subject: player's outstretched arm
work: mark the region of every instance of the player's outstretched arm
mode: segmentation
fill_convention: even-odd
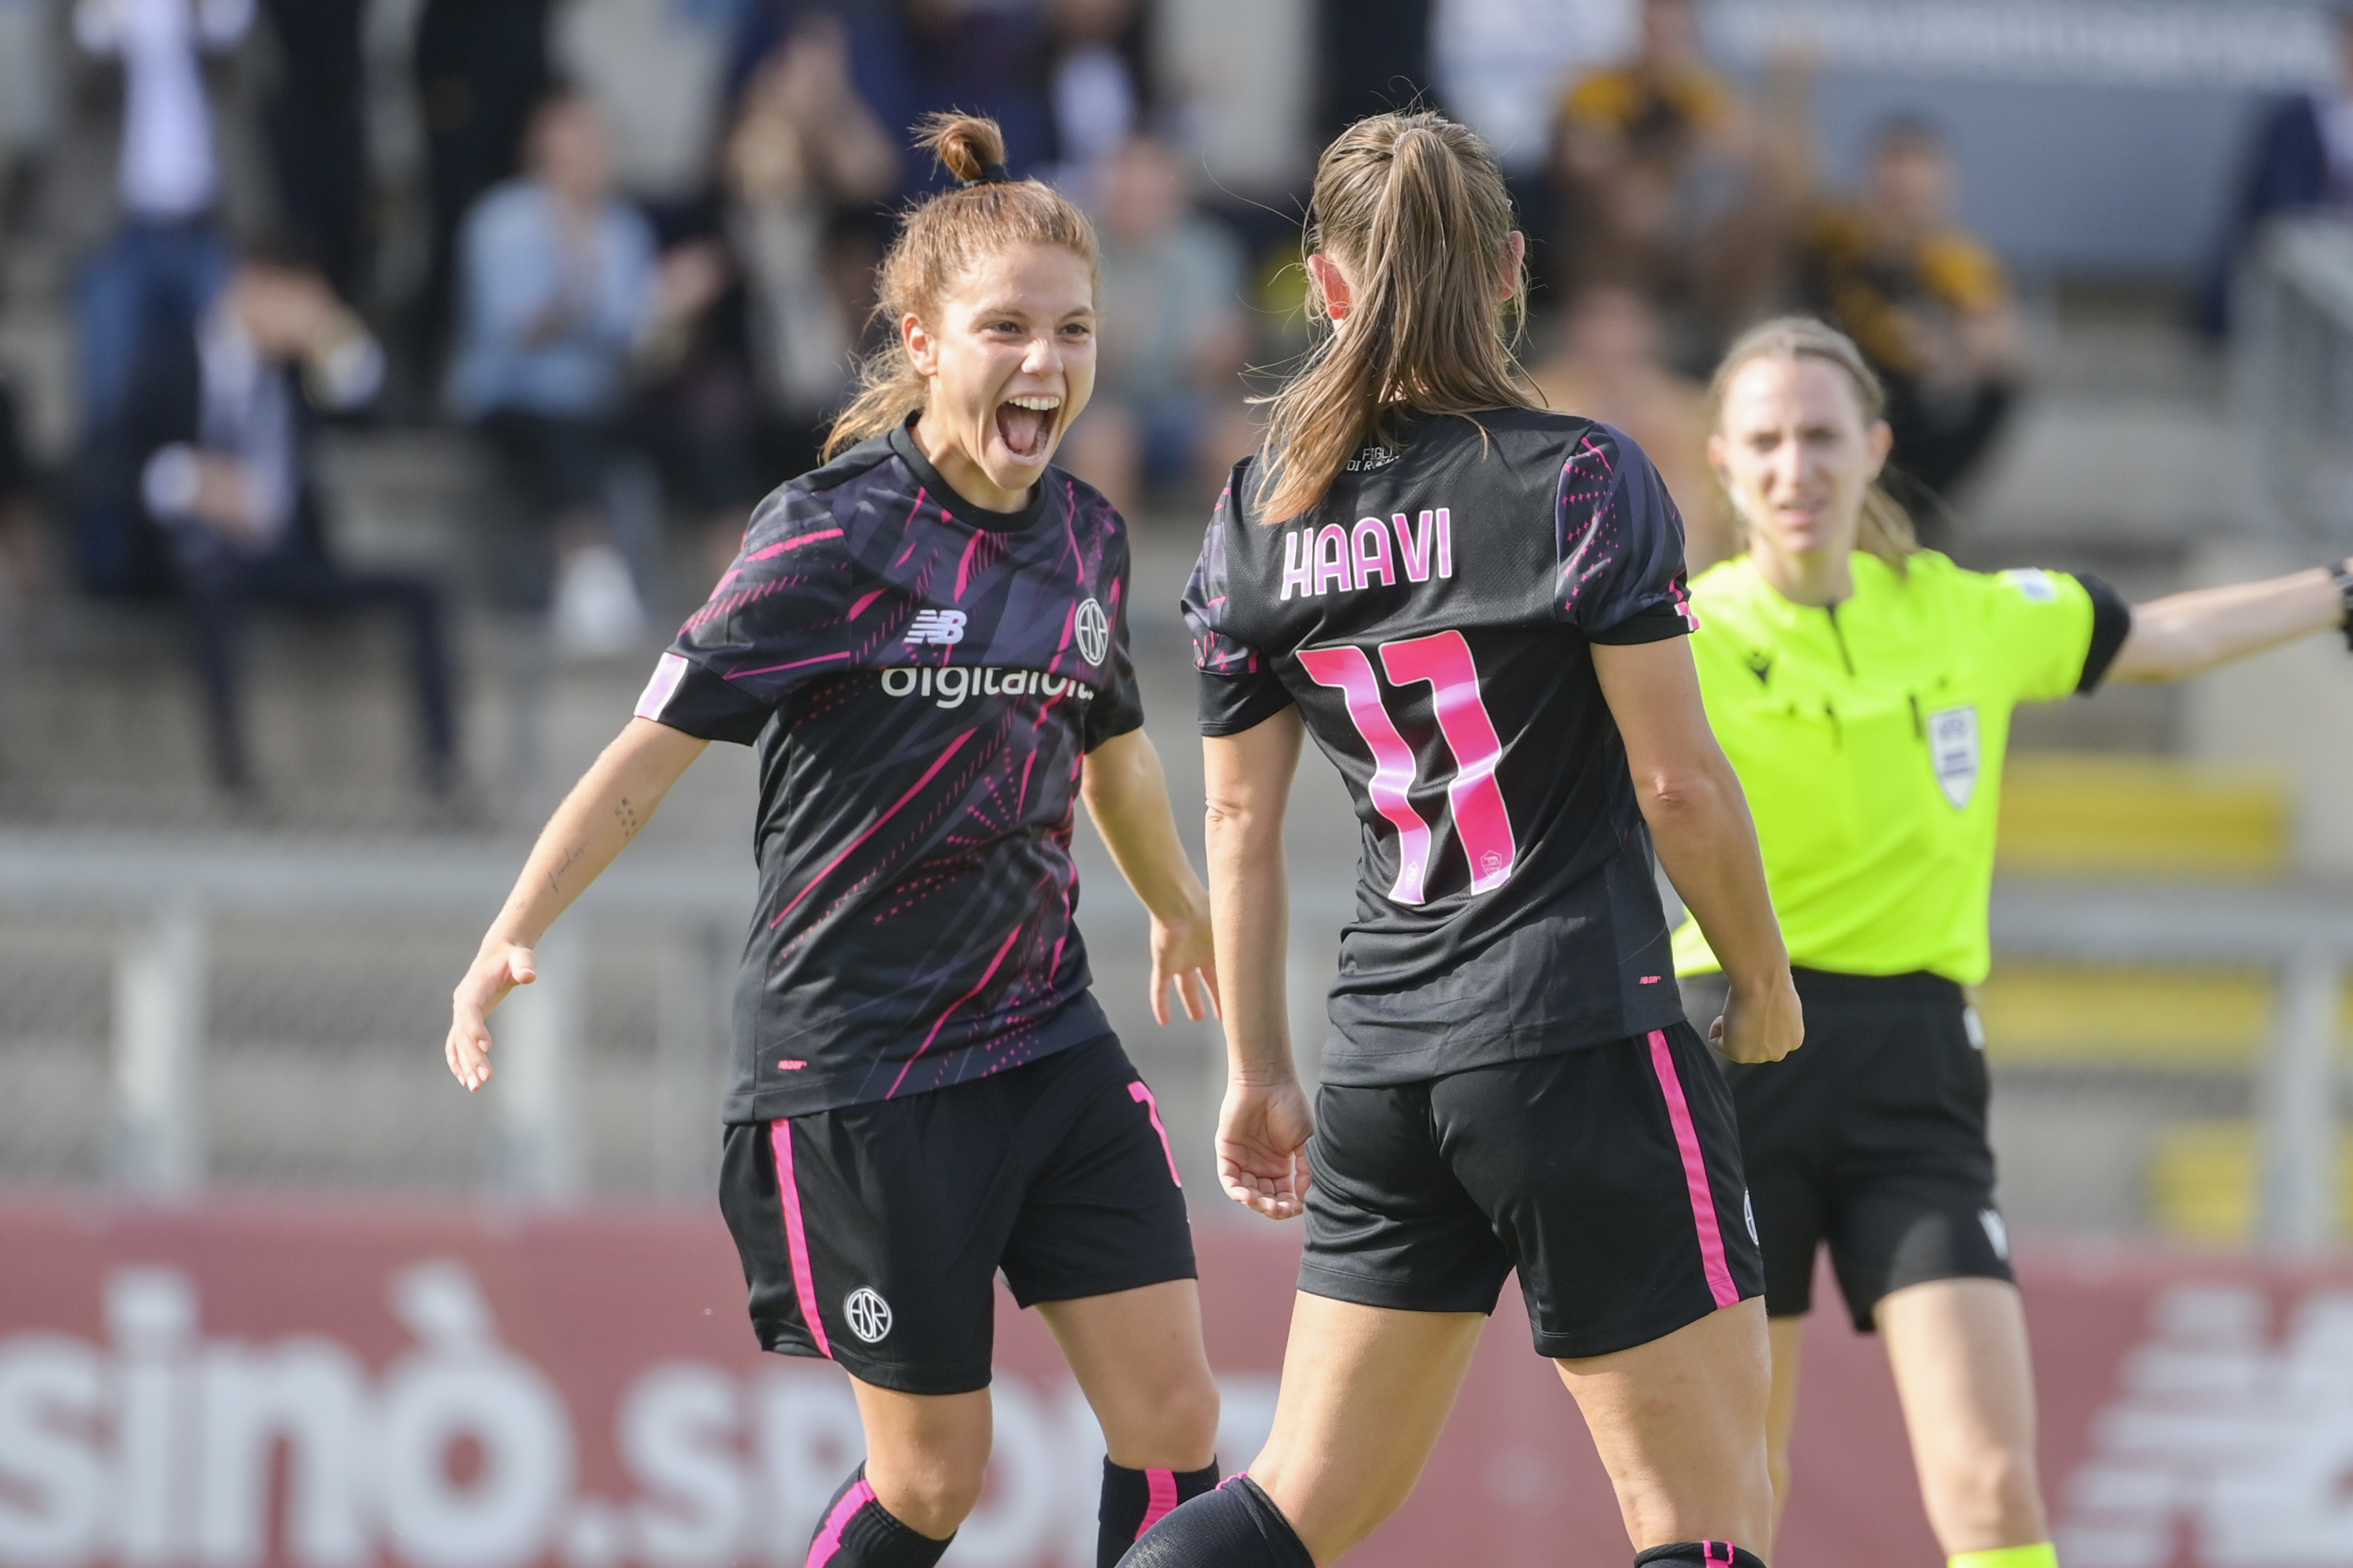
[[[1152,1005],[1156,1022],[1168,1023],[1167,992],[1172,984],[1187,1017],[1198,1020],[1217,1011],[1218,973],[1213,949],[1208,895],[1187,857],[1176,829],[1163,765],[1150,739],[1139,728],[1104,741],[1085,756],[1081,792],[1090,815],[1121,871],[1151,918]]]
[[[2107,671],[2107,679],[2148,683],[2183,679],[2346,622],[2347,605],[2327,569],[2316,568],[2263,581],[2177,594],[2133,607],[2131,628]]]
[[[480,1089],[493,1075],[489,1058],[492,1041],[485,1018],[515,986],[536,979],[533,947],[557,917],[587,888],[649,820],[661,799],[708,742],[652,721],[633,718],[565,799],[544,827],[507,900],[483,939],[473,963],[455,990],[445,1055],[452,1073],[470,1091]]]
[[[1802,1016],[1767,889],[1754,826],[1737,779],[1709,728],[1688,643],[1681,637],[1644,644],[1593,646],[1597,675],[1628,751],[1631,776],[1662,863],[1722,964],[1731,986],[1725,1015],[1710,1028],[1711,1042],[1736,1062],[1774,1061],[1798,1047],[1803,1037]]]
[[[1287,708],[1240,734],[1205,739],[1206,836],[1217,959],[1223,984],[1223,1015],[1229,1058],[1229,1086],[1220,1114],[1217,1147],[1220,1184],[1229,1197],[1268,1218],[1284,1219],[1302,1215],[1310,1178],[1305,1152],[1314,1121],[1291,1054],[1285,983],[1289,900],[1282,847],[1282,822],[1305,731],[1297,709]]]

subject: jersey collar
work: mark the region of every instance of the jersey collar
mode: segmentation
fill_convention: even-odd
[[[1021,510],[1008,513],[984,509],[954,489],[923,453],[912,436],[912,426],[920,416],[918,412],[888,435],[890,448],[914,471],[919,482],[939,500],[944,510],[971,526],[992,531],[1011,532],[1022,531],[1039,521],[1045,512],[1049,493],[1060,471],[1050,466],[1031,490],[1029,499]]]

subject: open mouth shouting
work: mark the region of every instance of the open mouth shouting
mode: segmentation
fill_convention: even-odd
[[[1010,456],[1023,464],[1042,465],[1055,447],[1064,399],[1058,395],[1040,394],[1014,396],[999,405],[996,412],[996,426],[999,441]]]

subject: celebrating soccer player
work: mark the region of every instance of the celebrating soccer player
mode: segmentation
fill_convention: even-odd
[[[1994,1194],[1981,1036],[1962,988],[1985,978],[2000,775],[2012,707],[2122,680],[2171,680],[2348,621],[2353,582],[2346,565],[2129,606],[2096,579],[2032,570],[1979,575],[1917,546],[1903,511],[1875,482],[1891,444],[1881,386],[1850,340],[1817,321],[1789,318],[1757,326],[1733,346],[1714,379],[1710,458],[1746,534],[1746,551],[1691,585],[1702,628],[1694,641],[1708,714],[1748,792],[1806,1013],[1808,1048],[1787,1063],[1732,1069],[1741,1142],[1761,1232],[1773,1352],[1771,1427],[1776,1502],[1785,1498],[1800,1341],[1818,1248],[1825,1241],[1855,1328],[1884,1338],[1933,1527],[1956,1568],[2055,1568],[2034,1468],[2033,1399],[2023,1316]],[[1680,971],[1712,972],[1711,934],[1688,926],[1676,936]]]
[[[1734,975],[1717,1040],[1736,1060],[1777,1060],[1800,1042],[1799,1013],[1739,786],[1707,729],[1690,653],[1680,524],[1654,468],[1630,440],[1603,426],[1539,410],[1515,373],[1503,329],[1523,289],[1523,246],[1493,153],[1461,126],[1426,112],[1362,120],[1325,150],[1314,187],[1308,268],[1327,336],[1274,405],[1265,451],[1234,468],[1188,594],[1207,748],[1209,861],[1231,1073],[1218,1142],[1228,1194],[1270,1217],[1307,1216],[1306,1249],[1271,1436],[1245,1476],[1174,1511],[1128,1555],[1132,1568],[1305,1568],[1340,1557],[1403,1500],[1430,1454],[1504,1279],[1517,1268],[1535,1341],[1577,1397],[1617,1489],[1638,1562],[1757,1565],[1771,1517],[1763,1426],[1769,1376],[1757,1247],[1747,1219],[1731,1104],[1704,1042],[1683,1020],[1651,867],[1651,840]],[[1363,826],[1357,917],[1344,931],[1320,1097],[1312,1110],[1293,1068],[1284,1005],[1285,888],[1281,839],[1288,787],[1309,733],[1345,777]]]
[[[891,336],[833,433],[827,465],[786,485],[759,507],[734,563],[659,663],[632,721],[556,811],[456,994],[447,1058],[470,1089],[491,1077],[485,1014],[535,971],[533,944],[635,834],[710,740],[758,745],[760,901],[739,984],[721,1198],[749,1279],[753,1324],[768,1350],[834,1359],[852,1376],[869,1455],[826,1510],[807,1559],[810,1568],[929,1568],[979,1497],[989,1451],[994,1274],[1046,1318],[1105,1430],[1101,1558],[1108,1565],[1155,1519],[1213,1485],[1218,1397],[1204,1352],[1187,1212],[1155,1104],[1090,994],[1071,846],[1073,796],[1081,797],[1152,917],[1153,1008],[1165,1023],[1170,985],[1192,1017],[1216,1004],[1207,895],[1178,844],[1158,758],[1144,732],[1127,644],[1128,550],[1123,521],[1101,496],[1049,464],[1094,382],[1097,241],[1081,212],[1042,184],[1008,179],[994,122],[942,115],[924,140],[963,184],[913,210],[881,268],[879,317]]]

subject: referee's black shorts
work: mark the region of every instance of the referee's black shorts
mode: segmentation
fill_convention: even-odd
[[[1726,1073],[1738,1113],[1742,1150],[1762,1241],[1768,1314],[1781,1318],[1809,1312],[1817,1249],[1825,1243],[1854,1326],[1868,1333],[1880,1300],[1908,1286],[1962,1277],[2012,1280],[2005,1226],[1994,1200],[1995,1165],[1987,1133],[1988,1077],[1978,1024],[1958,984],[1931,973],[1862,977],[1799,968],[1794,973],[1807,1024],[1803,1047],[1779,1063],[1729,1067]],[[1700,988],[1686,981],[1686,996],[1696,1003]]]
[[[1113,1037],[1106,1036],[988,1077],[908,1097],[726,1129],[720,1197],[750,1285],[750,1314],[764,1349],[832,1359],[865,1384],[918,1394],[956,1394],[989,1384],[995,1317],[994,1278],[1000,1268],[1020,1306],[1106,1294],[1197,1276],[1191,1235],[1175,1163],[1154,1098]]]
[[[1301,1291],[1370,1306],[1429,1312],[1492,1312],[1505,1279],[1517,1269],[1537,1352],[1554,1358],[1590,1358],[1649,1342],[1762,1291],[1763,1277],[1743,1185],[1733,1108],[1710,1051],[1687,1025],[1597,1047],[1466,1070],[1417,1082],[1375,1087],[1323,1085],[1317,1100]]]

